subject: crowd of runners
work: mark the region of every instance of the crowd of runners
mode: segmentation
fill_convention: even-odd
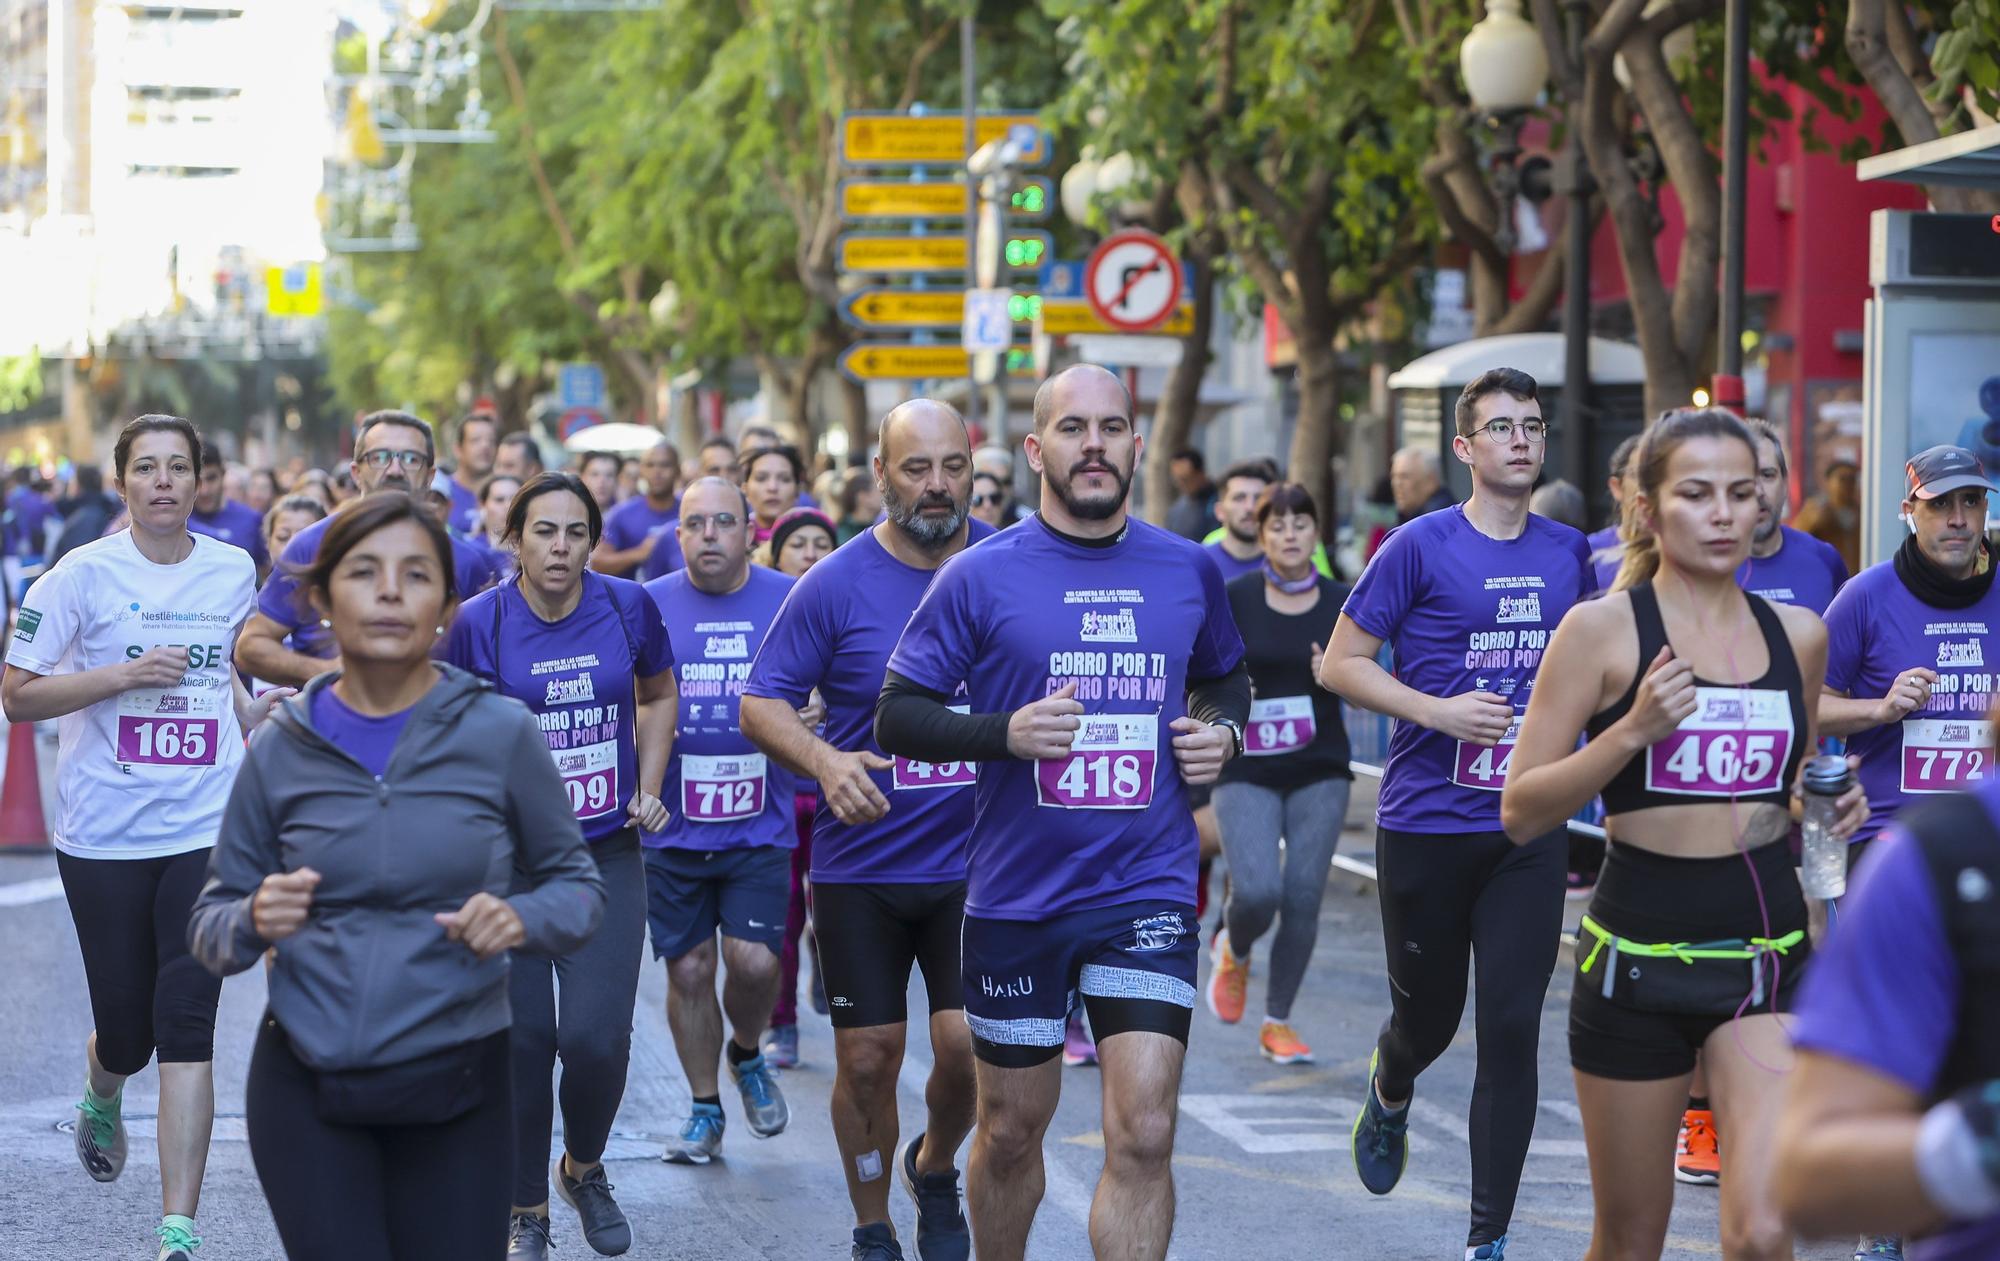
[[[736,1124],[763,1139],[786,1131],[802,994],[834,1027],[833,1135],[850,1197],[853,1261],[1025,1258],[1043,1189],[1043,1147],[1071,1063],[1101,1072],[1103,1166],[1088,1220],[1096,1257],[1162,1259],[1173,1233],[1176,1102],[1196,1008],[1231,1026],[1245,1019],[1254,946],[1269,936],[1258,1047],[1280,1067],[1315,1057],[1294,1017],[1353,783],[1347,718],[1363,709],[1394,720],[1373,820],[1386,1000],[1351,1149],[1360,1183],[1389,1196],[1406,1171],[1411,1100],[1474,1004],[1467,1261],[1565,1255],[1554,1241],[1509,1233],[1537,1112],[1540,1017],[1555,967],[1573,971],[1568,1043],[1595,1207],[1590,1261],[1658,1258],[1678,1182],[1718,1184],[1721,1254],[1736,1261],[1792,1257],[1794,1234],[1855,1234],[1857,1258],[2000,1257],[2000,989],[2000,786],[1987,786],[2000,623],[1983,467],[1953,446],[1911,455],[1897,552],[1851,577],[1839,553],[1783,524],[1789,473],[1779,432],[1718,409],[1670,411],[1612,457],[1620,520],[1592,537],[1530,509],[1550,436],[1532,377],[1496,368],[1464,388],[1450,448],[1473,486],[1462,505],[1441,491],[1434,452],[1398,455],[1396,497],[1408,510],[1347,585],[1324,549],[1335,511],[1268,461],[1234,465],[1177,534],[1128,513],[1144,439],[1119,376],[1081,364],[1043,382],[1021,452],[975,447],[950,405],[915,398],[883,417],[871,467],[819,477],[769,429],[547,471],[535,441],[474,413],[447,435],[400,410],[363,417],[341,475],[238,473],[187,419],[143,415],[119,433],[109,480],[84,475],[60,512],[21,478],[5,518],[13,619],[0,700],[11,723],[56,722],[60,748],[50,832],[84,960],[93,1022],[74,1144],[91,1179],[118,1179],[127,1156],[123,1084],[159,1061],[160,1261],[190,1261],[216,1100],[211,1065],[222,978],[262,967],[269,987],[243,1102],[251,1156],[289,1257],[544,1259],[559,1198],[596,1254],[625,1254],[636,1237],[601,1163],[624,1095],[646,943],[667,974],[666,1019],[692,1103],[663,1160],[707,1164]],[[897,1106],[916,976],[931,1064],[920,1113]],[[1803,848],[1845,843],[1832,883],[1798,866]],[[1570,821],[1601,816],[1607,847],[1579,861]],[[898,1239],[889,1208],[895,1183],[915,1202],[915,1238]],[[1572,950],[1563,950],[1565,888],[1589,897]],[[1038,493],[1016,498],[1017,456]]]

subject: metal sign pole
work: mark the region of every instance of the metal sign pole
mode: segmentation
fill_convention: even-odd
[[[960,24],[960,41],[964,151],[965,157],[960,164],[960,173],[965,183],[965,219],[966,277],[974,276],[974,251],[976,247],[978,210],[978,184],[964,164],[977,151],[975,41],[975,20],[969,7]],[[980,411],[978,383],[971,371],[968,356],[967,395],[964,415],[968,426],[977,424]],[[993,435],[1004,443],[1006,435]]]

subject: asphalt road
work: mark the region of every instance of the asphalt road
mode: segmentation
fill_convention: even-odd
[[[1261,1009],[1263,950],[1257,951],[1248,1022],[1233,1028],[1197,1012],[1175,1160],[1180,1209],[1172,1255],[1179,1258],[1367,1257],[1459,1259],[1464,1238],[1469,1172],[1464,1120],[1473,1069],[1471,1026],[1419,1085],[1410,1171],[1394,1195],[1375,1199],[1358,1185],[1348,1152],[1348,1134],[1365,1081],[1367,1055],[1387,1002],[1375,901],[1366,883],[1337,871],[1325,905],[1314,967],[1294,1015],[1297,1026],[1320,1053],[1317,1065],[1275,1068],[1257,1054],[1254,1014]],[[124,1178],[108,1187],[91,1183],[76,1164],[68,1134],[90,1022],[74,931],[48,856],[0,855],[0,993],[8,1016],[0,1031],[0,1258],[152,1258],[159,1174],[152,1146],[157,1077],[150,1068],[127,1087],[132,1150]],[[648,963],[636,1012],[635,1063],[608,1162],[638,1238],[631,1256],[682,1260],[845,1257],[851,1221],[825,1109],[832,1069],[830,1029],[803,1004],[802,1067],[782,1078],[794,1111],[790,1130],[768,1142],[751,1138],[731,1097],[724,1162],[701,1169],[660,1163],[658,1149],[689,1103],[664,1025],[664,970]],[[1581,1257],[1591,1225],[1587,1173],[1564,1042],[1568,984],[1559,973],[1543,1008],[1541,1109],[1508,1255],[1516,1261]],[[218,1123],[201,1215],[202,1261],[280,1257],[243,1137],[242,1092],[254,1024],[263,1004],[261,969],[225,984],[217,1039]],[[1096,1070],[1066,1070],[1063,1100],[1047,1146],[1048,1188],[1030,1254],[1036,1258],[1088,1258],[1084,1223],[1102,1151]],[[1716,1256],[1716,1191],[1680,1188],[1667,1256]],[[590,1257],[568,1209],[555,1206],[559,1259]],[[904,1070],[904,1125],[919,1124],[923,1066]],[[913,1233],[911,1205],[899,1189],[893,1203],[905,1239]],[[1814,1261],[1847,1257],[1848,1250],[1823,1243],[1799,1252]],[[1359,793],[1353,818],[1366,818],[1373,803]],[[1365,839],[1351,828],[1344,848],[1366,849]]]

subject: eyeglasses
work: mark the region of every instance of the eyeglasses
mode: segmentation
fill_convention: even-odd
[[[1477,432],[1483,433],[1496,444],[1506,444],[1513,440],[1517,426],[1527,443],[1538,444],[1545,442],[1551,428],[1545,421],[1534,419],[1517,422],[1502,418],[1491,420]]]
[[[378,449],[363,453],[359,458],[361,462],[376,470],[386,470],[392,463],[400,465],[405,471],[413,471],[430,463],[432,457],[421,451],[404,450],[398,451]]]
[[[736,528],[740,523],[740,519],[736,514],[724,512],[707,515],[684,516],[681,521],[681,529],[687,532],[698,534],[704,533],[711,524],[719,531],[727,531]]]

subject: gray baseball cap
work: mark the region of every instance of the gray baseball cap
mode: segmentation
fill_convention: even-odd
[[[1962,488],[1973,487],[1991,491],[1999,490],[1988,477],[1979,458],[1965,448],[1949,445],[1939,445],[1927,449],[1912,457],[1905,466],[1909,484],[1908,497],[1925,500]]]

